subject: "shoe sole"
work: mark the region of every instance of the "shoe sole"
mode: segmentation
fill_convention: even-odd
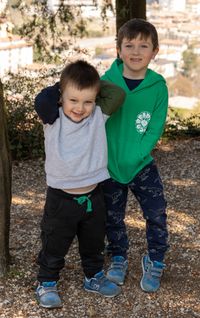
[[[112,282],[120,286],[124,285],[124,281],[122,282],[120,282],[114,279],[107,274],[106,277]]]
[[[120,292],[114,295],[109,295],[101,294],[100,292],[93,290],[88,289],[84,287],[84,289],[85,291],[98,294],[102,296],[110,298],[118,296],[121,292],[121,290],[119,291]]]
[[[50,309],[61,308],[64,306],[62,304],[54,306],[46,305],[41,304],[37,298],[38,305],[43,308]]]
[[[62,308],[63,306],[62,302],[60,305],[53,306],[47,305],[45,305],[41,304],[40,301],[36,295],[36,299],[39,306],[43,308],[49,309]]]
[[[149,292],[147,290],[146,291],[142,284],[142,281],[144,277],[145,271],[143,261],[143,257],[141,261],[141,262],[143,274],[142,273],[142,277],[140,281],[140,285],[141,289],[145,292]]]
[[[56,309],[61,308],[63,307],[63,305],[51,306],[45,305],[41,305],[43,304],[39,303],[39,306],[43,308],[50,309],[55,309],[58,308]]]

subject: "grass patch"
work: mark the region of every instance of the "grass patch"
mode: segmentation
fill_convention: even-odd
[[[189,109],[170,107],[168,111],[168,115],[169,117],[173,117],[175,113],[181,118],[184,119],[188,118],[192,116],[200,114],[200,105],[197,106],[191,110],[192,109]]]

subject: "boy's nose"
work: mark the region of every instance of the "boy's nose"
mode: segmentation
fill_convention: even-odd
[[[84,107],[83,104],[78,104],[76,108],[78,112],[82,112]]]
[[[132,51],[132,54],[136,54],[135,55],[139,54],[139,48],[135,47],[134,47]]]

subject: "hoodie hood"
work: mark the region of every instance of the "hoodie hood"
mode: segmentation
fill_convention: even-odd
[[[125,92],[129,94],[132,93],[127,86],[125,81],[123,77],[123,61],[119,58],[114,61],[111,66],[105,73],[104,77],[105,76],[107,80],[112,82],[123,88]],[[154,85],[159,82],[163,82],[166,83],[166,82],[162,75],[159,74],[148,68],[146,72],[145,78],[143,80],[134,90],[134,92],[141,90],[145,88],[150,87]]]

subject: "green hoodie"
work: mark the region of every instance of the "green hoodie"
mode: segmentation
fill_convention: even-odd
[[[146,165],[152,161],[151,152],[159,139],[163,131],[166,119],[168,104],[168,92],[165,80],[161,75],[149,69],[147,69],[146,75],[143,81],[132,92],[128,88],[123,77],[123,63],[120,59],[116,59],[111,66],[111,67],[102,77],[102,79],[112,82],[123,88],[126,93],[126,98],[121,108],[110,117],[107,121],[106,126],[108,146],[108,167],[111,177],[118,182],[126,184],[130,182]]]

